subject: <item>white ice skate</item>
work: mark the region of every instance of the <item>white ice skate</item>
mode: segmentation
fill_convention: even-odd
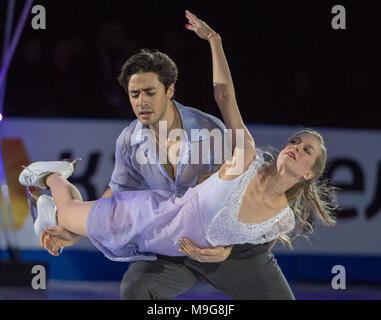
[[[43,232],[46,227],[58,226],[57,217],[57,210],[56,206],[52,197],[44,194],[42,194],[38,191],[34,191],[33,193],[28,193],[28,198],[31,209],[31,213],[35,207],[37,210],[37,214],[32,214],[33,218],[34,225],[34,229],[37,237],[40,238],[41,233]]]
[[[76,165],[76,161],[81,159],[77,159],[73,160],[51,161],[35,162],[24,168],[24,169],[19,176],[19,183],[27,187],[37,187],[41,189],[48,189],[44,178],[48,175],[52,173],[58,173],[62,175],[66,179],[71,176],[73,172]]]

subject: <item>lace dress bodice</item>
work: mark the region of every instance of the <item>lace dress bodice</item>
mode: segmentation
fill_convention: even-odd
[[[205,181],[206,185],[198,193],[201,215],[203,216],[206,238],[209,243],[214,246],[224,246],[232,244],[242,244],[247,243],[258,244],[262,244],[278,238],[279,236],[289,232],[295,227],[295,219],[293,211],[288,205],[276,215],[269,219],[260,223],[244,223],[240,221],[238,215],[247,187],[250,182],[257,174],[264,162],[263,152],[257,148],[257,153],[255,158],[244,173],[235,179],[226,181],[219,178],[218,172]]]

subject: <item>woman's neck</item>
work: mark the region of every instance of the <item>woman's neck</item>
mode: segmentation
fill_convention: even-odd
[[[286,191],[290,189],[294,185],[298,182],[298,179],[289,175],[286,171],[281,168],[277,167],[276,163],[273,163],[265,172],[264,179],[262,183],[263,188],[263,192],[265,196],[273,200],[278,200],[284,198]]]

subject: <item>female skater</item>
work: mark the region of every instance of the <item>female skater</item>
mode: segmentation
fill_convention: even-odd
[[[66,180],[74,170],[73,164],[68,162],[39,162],[31,164],[20,175],[20,183],[26,186],[37,186],[41,188],[50,188],[54,202],[48,196],[42,195],[37,200],[38,217],[35,223],[35,229],[38,237],[47,226],[58,225],[80,236],[88,236],[93,244],[109,258],[118,261],[126,261],[156,258],[150,252],[166,255],[184,255],[178,243],[181,238],[188,238],[198,247],[224,246],[243,243],[262,244],[279,238],[289,242],[287,234],[294,229],[296,219],[300,226],[311,230],[310,217],[312,211],[318,219],[328,225],[335,224],[331,213],[335,208],[332,190],[324,187],[319,188],[315,183],[324,170],[326,159],[326,150],[322,137],[314,130],[303,130],[293,135],[286,146],[273,162],[265,162],[263,151],[256,148],[252,137],[244,124],[236,102],[235,91],[219,34],[215,32],[204,22],[188,11],[186,15],[189,21],[187,28],[209,42],[212,54],[214,95],[227,128],[238,134],[239,130],[244,133],[244,144],[233,146],[234,151],[232,160],[223,164],[219,170],[199,185],[190,189],[180,198],[169,192],[158,190],[129,191],[116,193],[110,198],[104,198],[96,201],[82,202],[76,188]],[[62,242],[52,239],[51,246],[60,247]],[[243,162],[243,170],[237,173],[237,166]]]

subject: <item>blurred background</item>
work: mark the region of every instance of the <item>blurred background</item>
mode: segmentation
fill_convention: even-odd
[[[43,5],[46,11],[46,30],[34,30],[30,24],[34,14],[29,14],[8,72],[0,132],[5,176],[10,196],[10,205],[2,196],[2,223],[0,227],[0,257],[4,268],[13,261],[46,265],[49,286],[47,290],[34,290],[10,283],[0,283],[0,298],[73,299],[119,299],[119,282],[129,265],[108,261],[85,240],[56,258],[41,250],[34,234],[24,190],[17,183],[20,165],[43,159],[59,159],[69,156],[84,158],[71,180],[89,200],[101,196],[111,177],[115,141],[120,132],[135,118],[126,95],[117,80],[122,64],[141,48],[157,49],[166,53],[176,62],[179,70],[175,99],[185,105],[194,107],[221,118],[218,108],[213,99],[211,59],[209,45],[185,29],[185,9],[189,9],[220,33],[235,84],[238,102],[244,119],[259,145],[270,144],[279,149],[290,134],[299,126],[317,128],[325,136],[329,153],[327,174],[340,188],[338,222],[334,229],[317,225],[315,234],[308,240],[298,240],[293,251],[278,245],[274,249],[278,262],[299,299],[381,299],[381,239],[379,232],[381,225],[381,98],[380,61],[381,1],[315,1],[311,0],[263,1],[194,1],[41,0],[33,4]],[[222,299],[227,298],[204,284],[179,299]],[[334,30],[331,25],[333,17],[332,6],[342,4],[346,11],[346,30]],[[346,267],[346,289],[332,289],[333,270],[334,265]],[[3,38],[8,0],[0,3],[0,34]],[[14,29],[25,2],[15,1]]]
[[[379,58],[381,47],[379,39],[380,25],[380,3],[376,1],[352,1],[344,2],[347,13],[347,29],[334,31],[331,26],[333,1],[256,1],[252,3],[221,1],[120,1],[116,0],[76,1],[46,1],[37,1],[47,9],[47,30],[34,30],[28,20],[9,71],[4,113],[10,117],[62,117],[116,119],[133,117],[127,98],[116,80],[124,61],[141,48],[157,49],[167,53],[178,65],[180,77],[176,89],[176,97],[187,105],[200,107],[206,112],[219,116],[218,108],[213,100],[211,82],[211,64],[208,44],[201,41],[184,27],[186,22],[184,11],[187,7],[205,20],[221,34],[236,87],[238,100],[247,121],[255,123],[345,127],[350,128],[381,128],[380,117],[370,116],[379,109],[380,95]],[[4,22],[6,1],[1,1],[1,17]],[[16,8],[21,10],[24,1],[17,1]]]

